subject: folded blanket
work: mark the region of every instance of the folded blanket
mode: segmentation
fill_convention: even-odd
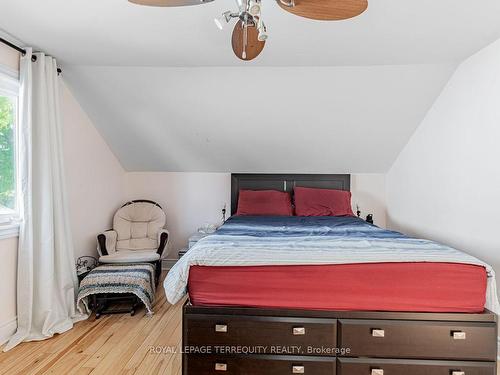
[[[155,269],[153,265],[148,263],[138,263],[136,264],[108,264],[99,266],[92,270],[82,281],[80,285],[77,301],[77,305],[80,312],[85,313],[89,313],[88,300],[88,296],[96,294],[115,293],[130,293],[136,295],[144,304],[149,315],[153,314],[152,308],[155,298],[155,286],[154,277]]]

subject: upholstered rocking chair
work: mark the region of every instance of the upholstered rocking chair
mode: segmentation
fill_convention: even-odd
[[[147,200],[134,200],[125,204],[115,213],[113,221],[113,228],[102,233],[97,236],[99,259],[100,263],[126,264],[135,263],[152,263],[156,265],[155,280],[157,285],[161,274],[161,266],[162,258],[167,247],[169,238],[169,233],[164,227],[166,223],[166,214],[158,203]]]

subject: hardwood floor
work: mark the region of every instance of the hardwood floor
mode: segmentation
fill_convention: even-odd
[[[150,317],[145,316],[145,309],[140,309],[133,318],[129,314],[105,315],[96,320],[93,316],[86,321],[77,323],[74,329],[45,341],[24,343],[6,353],[0,353],[0,374],[104,374],[154,374],[181,375],[181,356],[178,352],[181,340],[181,310],[184,300],[172,307],[166,300],[161,285],[157,294],[157,301],[154,307],[154,315]]]

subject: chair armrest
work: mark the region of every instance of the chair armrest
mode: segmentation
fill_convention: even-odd
[[[169,232],[167,229],[161,229],[158,234],[158,240],[159,246],[157,252],[160,256],[160,258],[162,257],[164,253],[167,248],[170,237]]]
[[[113,230],[107,230],[97,236],[97,240],[98,244],[97,249],[100,256],[109,255],[116,252],[117,232]]]

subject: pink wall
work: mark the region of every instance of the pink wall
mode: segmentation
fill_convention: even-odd
[[[0,266],[0,273],[1,277],[0,288],[0,300],[2,301],[0,311],[0,346],[12,334],[14,333],[16,326],[16,294],[17,272],[17,236],[5,239],[0,239],[0,255],[1,259]]]
[[[18,52],[5,45],[1,43],[0,44],[0,65],[7,68],[15,71],[19,71],[19,56],[20,56]]]
[[[230,174],[224,173],[151,173],[145,172],[141,173],[126,173],[127,199],[143,198],[155,200],[163,207],[167,214],[167,227],[171,234],[171,239],[168,258],[177,258],[177,251],[186,246],[189,236],[196,232],[199,227],[206,223],[220,223],[222,219],[221,209],[226,203],[229,216],[230,198]]]
[[[111,227],[112,215],[125,199],[125,189],[124,182],[125,172],[121,165],[95,128],[87,116],[66,86],[62,85],[61,99],[62,115],[64,128],[63,135],[66,175],[71,223],[75,248],[75,256],[96,255],[96,234]]]

